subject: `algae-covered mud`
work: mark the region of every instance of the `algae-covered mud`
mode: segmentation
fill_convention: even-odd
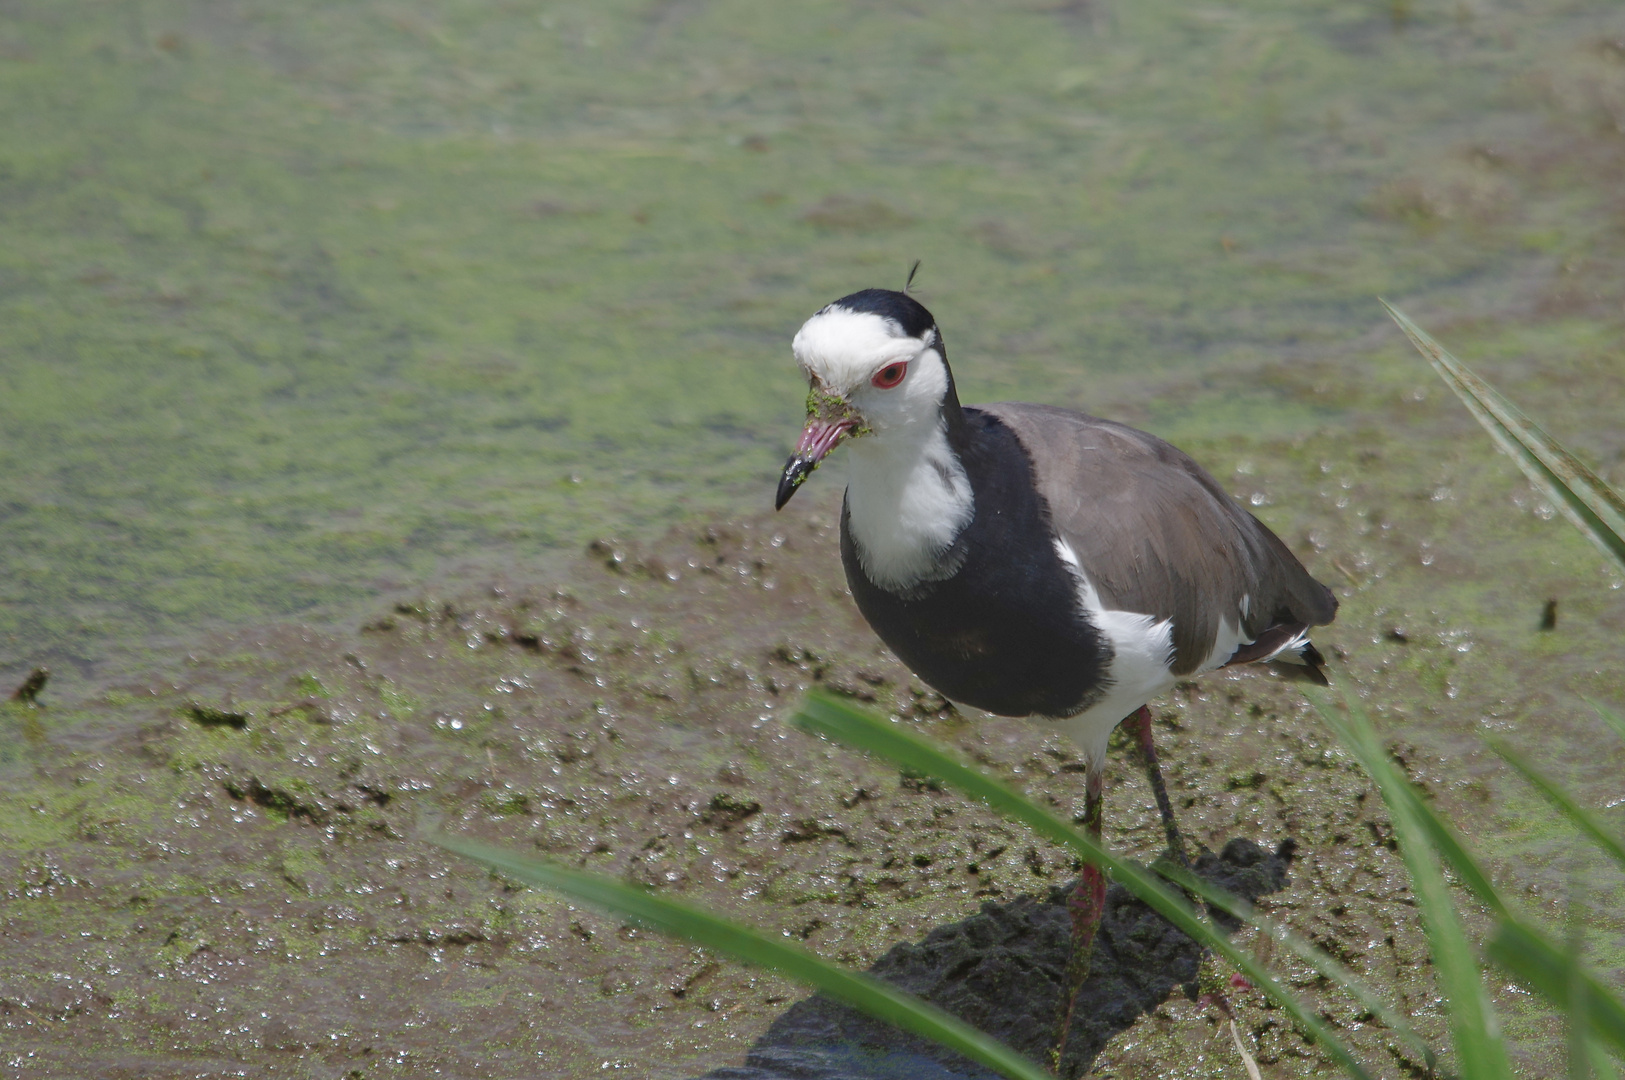
[[[1041,726],[953,711],[895,664],[853,613],[834,554],[839,468],[824,469],[781,517],[764,513],[803,400],[785,345],[801,317],[852,287],[897,283],[917,256],[966,401],[1020,397],[1088,408],[1174,437],[1285,538],[1344,601],[1323,642],[1341,687],[1364,698],[1403,764],[1524,903],[1558,923],[1580,895],[1589,955],[1613,985],[1625,984],[1625,887],[1480,745],[1489,730],[1615,815],[1625,754],[1581,698],[1625,708],[1625,592],[1379,317],[1373,293],[1396,301],[1611,479],[1625,485],[1625,136],[1625,26],[1614,4],[898,6],[251,4],[156,2],[116,5],[11,2],[0,37],[0,516],[0,692],[51,666],[39,704],[0,704],[0,1070],[20,1076],[691,1076],[769,1060],[806,1030],[849,1030],[790,985],[494,878],[414,839],[422,820],[643,882],[961,1001],[985,1000],[974,981],[932,965],[967,938],[1034,974],[1021,991],[1041,1002],[1048,954],[1010,935],[1049,932],[1044,900],[1073,873],[1070,858],[957,797],[797,734],[782,720],[808,685],[825,684],[898,714],[1064,809],[1082,794],[1074,749]],[[1288,685],[1243,671],[1185,686],[1155,706],[1176,806],[1192,837],[1216,851],[1297,849],[1262,903],[1375,983],[1437,1041],[1445,1023],[1381,801]],[[1182,958],[1125,909],[1137,990],[1099,985],[1098,1076],[1238,1076],[1226,1030],[1175,990]],[[1281,957],[1293,980],[1384,1076],[1420,1068],[1371,1017]],[[1562,1025],[1525,993],[1497,983],[1496,1002],[1525,1074],[1563,1072]],[[1244,994],[1239,1016],[1269,1076],[1320,1076],[1328,1066],[1273,1009]],[[1149,859],[1160,835],[1150,796],[1123,753],[1110,775],[1109,843]]]

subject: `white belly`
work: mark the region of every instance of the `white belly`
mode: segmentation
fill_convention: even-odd
[[[1080,567],[1074,550],[1062,539],[1055,540],[1056,551],[1076,578],[1080,602],[1090,620],[1112,646],[1113,658],[1106,672],[1110,683],[1103,698],[1085,710],[1057,723],[1079,747],[1091,772],[1102,767],[1109,738],[1116,726],[1146,703],[1171,689],[1180,679],[1173,674],[1172,621],[1143,614],[1104,608],[1094,585]],[[1241,642],[1240,615],[1234,621],[1221,618],[1215,647],[1197,673],[1214,669],[1226,662]]]

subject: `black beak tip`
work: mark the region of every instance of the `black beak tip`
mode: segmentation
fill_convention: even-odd
[[[817,462],[798,456],[793,456],[787,463],[778,486],[775,498],[775,510],[781,510],[816,466]]]

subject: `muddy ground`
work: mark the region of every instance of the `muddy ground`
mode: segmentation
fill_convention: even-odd
[[[963,799],[796,732],[785,720],[806,688],[822,684],[898,714],[1063,810],[1081,798],[1080,759],[1063,739],[1039,725],[958,712],[909,676],[859,621],[841,580],[833,531],[834,483],[820,481],[783,514],[680,529],[650,544],[599,541],[550,579],[484,581],[404,599],[351,628],[277,627],[204,641],[169,669],[103,689],[94,700],[7,706],[0,881],[0,1068],[15,1076],[690,1076],[741,1065],[803,990],[494,877],[414,838],[424,813],[445,814],[447,827],[639,882],[790,935],[838,961],[861,967],[948,924],[1027,911],[1073,874],[1070,857]],[[1372,391],[1370,421],[1282,444],[1214,442],[1192,448],[1339,588],[1340,621],[1319,635],[1343,686],[1366,697],[1407,769],[1460,825],[1499,877],[1539,913],[1557,917],[1576,874],[1590,882],[1593,957],[1612,980],[1623,973],[1619,885],[1477,742],[1479,729],[1504,731],[1596,805],[1616,791],[1625,748],[1610,744],[1577,695],[1625,700],[1617,661],[1625,601],[1590,551],[1496,460],[1465,418],[1435,398],[1432,433],[1399,451],[1382,434],[1421,406],[1386,390]],[[1154,707],[1173,796],[1189,835],[1204,845],[1297,843],[1289,881],[1263,903],[1381,987],[1435,1039],[1444,1034],[1425,949],[1380,799],[1288,682],[1241,670],[1185,685]],[[1214,1012],[1187,1001],[1169,976],[1149,1012],[1121,999],[1100,1006],[1121,1030],[1092,1063],[1098,1076],[1239,1076],[1240,1065]],[[1149,859],[1160,837],[1152,801],[1124,745],[1109,770],[1107,839],[1115,849]],[[1289,963],[1284,969],[1383,1076],[1411,1075],[1419,1066],[1357,1006]],[[1241,1017],[1269,1077],[1320,1075],[1327,1062],[1255,994],[1240,996]],[[1524,993],[1493,983],[1518,1059],[1530,1076],[1562,1071],[1561,1031]],[[1300,373],[1308,394],[1341,385],[1332,366]],[[1559,599],[1557,631],[1539,629],[1546,599]]]

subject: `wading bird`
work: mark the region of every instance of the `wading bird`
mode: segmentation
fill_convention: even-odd
[[[1266,662],[1324,685],[1323,661],[1307,630],[1332,621],[1338,603],[1270,530],[1242,508],[1191,458],[1165,441],[1125,425],[1050,406],[1020,403],[961,406],[939,329],[931,313],[905,292],[868,288],[823,307],[800,328],[791,349],[810,382],[805,429],[779,483],[775,504],[780,509],[836,444],[850,440],[850,474],[839,528],[842,560],[853,597],[869,624],[906,665],[948,699],[1000,715],[1037,717],[1055,723],[1079,746],[1086,765],[1085,827],[1100,837],[1103,763],[1111,731],[1132,719],[1174,859],[1188,866],[1155,753],[1148,702],[1187,677],[1238,663]],[[1087,865],[1071,900],[1073,949],[1056,1050],[1063,1050],[1077,991],[1083,982],[1104,905],[1105,877]]]

